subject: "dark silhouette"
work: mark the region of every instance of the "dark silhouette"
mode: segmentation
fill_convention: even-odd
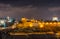
[[[2,32],[0,30],[0,39],[2,39]]]

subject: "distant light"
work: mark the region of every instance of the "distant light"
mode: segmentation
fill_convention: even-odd
[[[43,28],[45,26],[42,24],[41,23],[40,28]]]
[[[30,27],[34,26],[32,25],[34,24],[30,23]]]
[[[22,18],[21,21],[26,22],[28,20],[26,18]]]
[[[48,25],[50,23],[47,22],[44,24]]]
[[[52,24],[52,22],[49,23]]]
[[[60,24],[60,22],[57,23]]]
[[[9,19],[8,22],[12,22],[13,20],[14,19]]]
[[[53,17],[52,20],[54,21],[58,21],[58,17]]]
[[[12,22],[12,20],[7,21],[10,22]]]
[[[12,26],[12,29],[16,28],[16,26]]]
[[[6,23],[2,20],[0,21],[2,25],[3,24]]]
[[[6,29],[4,27],[1,29]]]

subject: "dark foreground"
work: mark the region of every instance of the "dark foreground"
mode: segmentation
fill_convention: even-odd
[[[40,34],[42,35],[33,34],[31,35],[25,36],[21,35],[23,36],[12,36],[11,39],[58,39],[54,36],[56,35],[52,35],[46,34],[47,35]]]
[[[7,33],[3,32],[1,33],[0,34],[0,39],[60,39],[60,36],[58,36],[55,34],[35,34],[23,35],[11,35]],[[59,32],[59,34],[60,34],[60,33]]]
[[[58,37],[54,34],[32,34],[30,35],[11,35],[13,36],[9,35],[6,35],[2,37],[2,39],[60,39],[59,37]],[[4,37],[5,37],[6,38],[4,38]]]

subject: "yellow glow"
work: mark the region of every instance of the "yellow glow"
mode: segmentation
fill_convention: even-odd
[[[52,22],[49,23],[52,24]]]
[[[45,26],[42,24],[41,23],[40,28],[43,28]]]
[[[34,17],[32,20],[31,18],[31,22],[35,22],[35,21]]]
[[[57,23],[60,24],[60,22]]]
[[[41,24],[40,22],[39,25]]]
[[[16,26],[12,26],[12,29],[16,28]]]
[[[55,24],[56,24],[56,22],[52,23]]]
[[[22,24],[18,24],[17,27],[18,28],[23,27],[23,25]]]
[[[22,18],[22,20],[25,20],[27,18]]]
[[[45,24],[43,21],[42,24]]]
[[[32,27],[33,25],[31,22],[29,26]]]
[[[28,20],[26,18],[22,18],[21,20],[22,22],[26,22]]]
[[[47,25],[50,23],[46,22],[46,26]]]
[[[33,26],[33,23],[31,22],[26,22],[26,24],[25,22],[23,26],[28,27],[28,26],[31,27]]]
[[[36,22],[38,22],[37,19]]]

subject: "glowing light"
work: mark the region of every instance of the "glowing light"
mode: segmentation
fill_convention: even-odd
[[[5,23],[2,19],[1,22],[1,24],[4,24]]]
[[[22,18],[21,20],[22,22],[26,22],[28,20],[26,18]]]
[[[60,22],[57,23],[60,24]]]
[[[52,24],[51,21],[50,24]]]
[[[46,26],[47,25],[50,23],[46,22]]]
[[[13,20],[14,19],[9,19],[8,22],[12,22]]]
[[[57,24],[55,21],[53,24]]]
[[[39,24],[41,24],[40,22]]]
[[[16,26],[12,26],[12,29],[16,28]]]
[[[43,21],[42,24],[45,24]]]
[[[35,22],[35,20],[33,19],[31,19],[31,22]]]
[[[22,20],[25,20],[27,18],[22,18]]]
[[[34,25],[31,23],[30,26],[31,27]]]
[[[58,17],[53,17],[52,21],[53,20],[54,21],[58,21]]]
[[[42,24],[41,23],[40,28],[43,28],[45,26]]]

